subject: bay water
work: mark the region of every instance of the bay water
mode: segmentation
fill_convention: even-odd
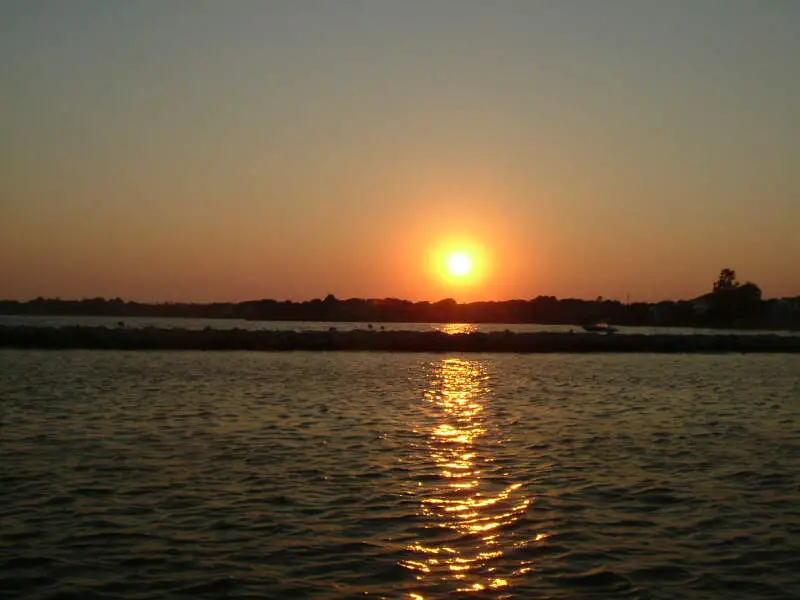
[[[0,350],[0,594],[4,598],[325,598],[799,598],[800,589],[800,357],[765,355],[454,355],[443,354],[46,351]]]

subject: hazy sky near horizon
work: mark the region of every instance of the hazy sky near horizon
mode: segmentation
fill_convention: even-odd
[[[800,295],[800,2],[789,0],[529,0],[329,1],[321,0],[0,0],[0,298],[117,296],[141,300],[243,300],[256,298],[395,297],[415,299],[499,300],[547,295],[648,300],[690,298],[706,292],[723,266],[760,285],[767,297]],[[450,284],[429,271],[432,250],[464,244],[478,248],[483,275],[469,287]]]

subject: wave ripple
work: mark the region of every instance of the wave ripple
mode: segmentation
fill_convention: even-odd
[[[800,443],[800,358],[791,356],[469,355],[51,352],[1,350],[0,387],[0,587],[4,598],[148,599],[153,598],[656,598],[800,598]]]

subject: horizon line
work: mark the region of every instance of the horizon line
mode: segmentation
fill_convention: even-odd
[[[542,294],[528,298],[509,298],[501,300],[483,300],[459,301],[452,297],[446,297],[435,300],[412,300],[395,297],[355,297],[340,298],[332,294],[303,300],[270,298],[265,297],[245,300],[216,300],[208,301],[186,300],[125,300],[120,297],[90,296],[78,298],[45,297],[39,296],[25,300],[4,298],[0,300],[0,304],[7,303],[29,304],[36,302],[83,302],[101,300],[107,302],[119,301],[126,304],[165,305],[203,305],[226,304],[234,305],[268,301],[272,302],[301,304],[315,302],[325,302],[328,297],[332,297],[335,302],[360,301],[364,302],[379,301],[396,301],[417,304],[427,303],[432,304],[451,301],[458,305],[516,302],[530,302],[544,298],[559,301],[575,300],[586,302],[611,302],[625,305],[638,304],[657,304],[667,302],[689,302],[701,299],[711,295],[713,291],[689,298],[665,299],[653,301],[639,300],[624,300],[601,296],[590,298],[572,296],[560,297]],[[779,296],[760,299],[764,301],[800,298],[799,294],[794,296]]]

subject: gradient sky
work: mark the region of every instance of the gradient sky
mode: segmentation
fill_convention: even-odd
[[[256,298],[395,297],[414,299],[498,300],[546,295],[647,300],[690,298],[706,292],[723,266],[760,285],[766,297],[800,295],[800,2],[793,0],[563,0],[300,1],[296,0],[0,0],[0,298],[117,296],[140,300],[236,301]],[[459,243],[480,248],[483,276],[469,286],[455,286],[428,272],[430,252]]]

